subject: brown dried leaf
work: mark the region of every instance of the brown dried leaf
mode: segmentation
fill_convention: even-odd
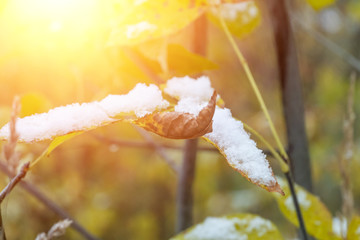
[[[212,120],[215,110],[217,94],[215,90],[207,106],[203,108],[197,116],[188,113],[172,112],[162,112],[150,114],[142,118],[135,120],[134,123],[142,127],[147,130],[155,133],[159,135],[167,138],[178,139],[187,139],[196,138],[201,136],[212,131]]]

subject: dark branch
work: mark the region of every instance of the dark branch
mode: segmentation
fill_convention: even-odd
[[[31,184],[23,180],[19,183],[19,187],[20,186],[42,203],[48,208],[57,214],[62,218],[66,218],[72,220],[73,222],[71,225],[71,227],[80,233],[85,239],[90,240],[99,240],[99,239],[93,236],[83,227],[75,220],[64,210],[38,190],[38,188]],[[4,172],[7,175],[11,178],[15,176],[14,175],[3,162],[0,161],[0,171]]]

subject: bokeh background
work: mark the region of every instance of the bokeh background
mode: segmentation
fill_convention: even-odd
[[[9,121],[13,96],[21,96],[22,107],[21,116],[46,111],[54,107],[72,103],[99,100],[109,94],[125,94],[139,82],[152,83],[152,79],[148,77],[123,47],[108,44],[109,36],[114,27],[113,20],[126,12],[117,1],[77,0],[68,1],[44,0],[0,0],[0,122],[2,126]],[[92,233],[102,239],[131,239],[138,240],[167,239],[174,235],[176,186],[178,178],[152,147],[133,147],[123,142],[146,142],[130,124],[117,123],[88,132],[66,142],[36,166],[26,178],[62,207]],[[340,213],[341,203],[340,187],[341,183],[338,162],[340,148],[343,137],[343,129],[350,75],[354,70],[343,56],[339,56],[337,48],[318,37],[318,33],[356,58],[360,58],[360,5],[358,0],[341,0],[317,11],[304,1],[298,0],[291,3],[291,18],[296,39],[305,103],[307,131],[312,163],[314,191],[334,215]],[[224,158],[206,142],[200,140],[200,146],[209,149],[198,151],[194,195],[194,222],[201,222],[208,216],[217,216],[240,212],[253,213],[274,221],[286,239],[294,238],[296,230],[281,214],[272,195],[248,182],[229,166]],[[268,139],[272,140],[267,124],[243,71],[222,30],[209,21],[205,26],[208,31],[204,41],[207,59],[217,65],[216,69],[204,71],[235,116],[256,129]],[[283,141],[286,143],[273,38],[265,0],[257,2],[261,18],[256,28],[236,42],[247,59]],[[18,186],[2,205],[4,226],[9,239],[34,239],[38,233],[46,231],[60,218]],[[355,122],[354,156],[351,177],[356,207],[359,207],[360,191],[360,178],[356,175],[360,165],[359,150],[360,144],[359,131],[360,121],[358,117]],[[190,52],[194,31],[193,23],[165,38],[167,42],[180,44]],[[17,145],[23,161],[38,157],[49,142]],[[137,51],[139,57],[150,64],[158,75],[165,78],[184,75],[175,71],[164,74],[159,62],[155,64],[142,52],[152,52],[152,44],[144,43],[141,51]],[[169,140],[151,135],[158,142],[174,145],[179,149],[166,149],[167,154],[180,165],[182,157],[183,140]],[[360,116],[359,86],[357,82],[355,92],[355,113]],[[70,228],[62,239],[81,239],[80,235]],[[268,157],[275,173],[281,175],[277,163]],[[6,174],[0,174],[1,185],[5,186],[8,180]],[[178,66],[186,64],[179,59]]]

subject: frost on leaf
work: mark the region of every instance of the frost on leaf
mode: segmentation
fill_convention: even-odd
[[[238,240],[261,239],[266,240],[275,239],[279,240],[283,238],[274,224],[267,220],[255,215],[247,214],[237,214],[221,217],[209,217],[203,222],[185,231],[181,234],[175,237],[171,238],[171,240],[216,240],[220,239],[233,240]]]

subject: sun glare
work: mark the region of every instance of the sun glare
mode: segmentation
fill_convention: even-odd
[[[3,21],[7,23],[8,27],[14,33],[13,38],[21,37],[22,42],[30,47],[32,42],[36,42],[41,43],[49,41],[61,43],[72,40],[75,43],[81,39],[87,40],[98,33],[100,24],[103,24],[99,8],[100,2],[97,0],[9,0],[3,14]]]

